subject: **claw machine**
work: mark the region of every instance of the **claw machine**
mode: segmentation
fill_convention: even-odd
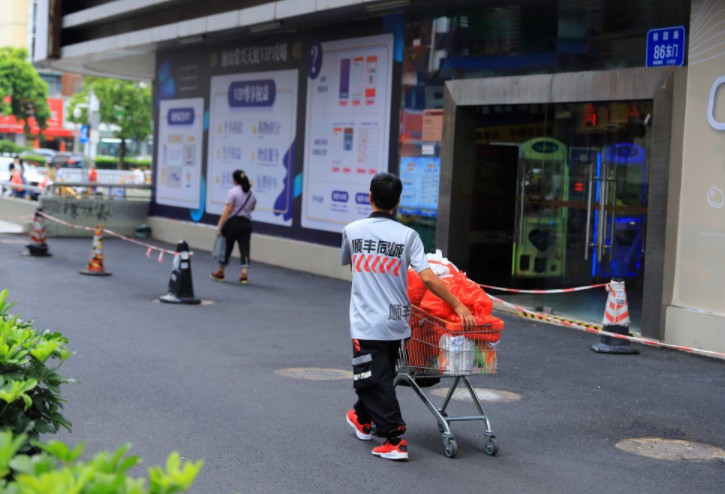
[[[598,177],[600,184],[595,190],[597,196],[591,204],[594,210],[590,233],[592,240],[592,274],[597,277],[637,278],[643,271],[645,224],[647,208],[647,164],[645,148],[635,143],[617,143],[603,148],[603,162]]]
[[[521,144],[518,166],[516,221],[512,270],[514,277],[527,278],[552,278],[561,277],[565,270],[568,187],[567,146],[562,142],[552,138],[541,137],[529,140]]]

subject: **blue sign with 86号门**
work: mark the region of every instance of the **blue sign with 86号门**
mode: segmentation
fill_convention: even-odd
[[[648,31],[647,40],[646,67],[674,66],[681,66],[684,64],[685,46],[685,26],[672,27],[653,29]]]

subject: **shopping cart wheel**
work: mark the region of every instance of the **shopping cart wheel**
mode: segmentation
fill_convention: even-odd
[[[488,440],[486,443],[485,448],[485,452],[487,455],[494,456],[498,453],[499,449],[499,447],[495,438],[488,438]]]
[[[448,439],[444,441],[445,446],[444,449],[445,455],[449,458],[454,458],[457,454],[458,448],[457,443],[455,439]]]

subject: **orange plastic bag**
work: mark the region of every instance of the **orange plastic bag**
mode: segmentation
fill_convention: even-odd
[[[453,310],[448,304],[428,290],[426,290],[424,295],[421,300],[419,307],[424,311],[434,316],[447,321],[452,321],[451,316],[457,316]],[[445,277],[440,279],[455,296],[457,289],[456,290],[457,278],[455,277]]]
[[[473,314],[478,324],[482,324],[486,323],[486,317],[490,316],[493,306],[493,302],[479,285],[468,279],[464,272],[459,272],[452,276],[440,279],[452,293],[457,297]],[[420,306],[421,309],[435,316],[453,323],[459,323],[460,319],[450,306],[431,292],[427,290],[421,301]]]
[[[479,285],[466,277],[464,273],[459,278],[458,292],[455,294],[463,304],[472,311],[478,323],[483,324],[486,317],[490,315],[493,308],[493,303],[491,299]],[[456,314],[457,321],[453,322],[460,322]]]
[[[409,267],[407,271],[408,295],[411,303],[416,306],[420,306],[421,301],[427,289],[416,271]]]

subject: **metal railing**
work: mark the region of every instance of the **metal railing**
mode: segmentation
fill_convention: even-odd
[[[73,197],[79,199],[85,198],[134,199],[149,199],[146,195],[131,197],[127,193],[128,190],[138,190],[149,191],[153,189],[152,184],[137,184],[123,183],[119,184],[90,182],[55,182],[51,183],[46,187],[42,187],[25,184],[17,184],[5,181],[0,181],[0,197],[13,197],[13,191],[20,189],[27,192],[31,199],[36,199],[42,195],[65,197]]]
[[[7,181],[0,181],[0,196],[6,196],[7,192],[19,189],[26,191],[40,194],[44,194],[46,191],[46,189],[42,187],[29,185],[25,184],[18,184]]]
[[[51,195],[61,196],[68,193],[68,190],[74,190],[82,197],[107,198],[120,198],[127,199],[131,198],[138,199],[146,199],[149,198],[145,196],[137,197],[129,197],[127,190],[136,190],[151,191],[154,187],[150,184],[137,184],[123,183],[119,184],[90,182],[85,182],[54,182],[48,186]],[[78,189],[82,189],[79,193]]]

